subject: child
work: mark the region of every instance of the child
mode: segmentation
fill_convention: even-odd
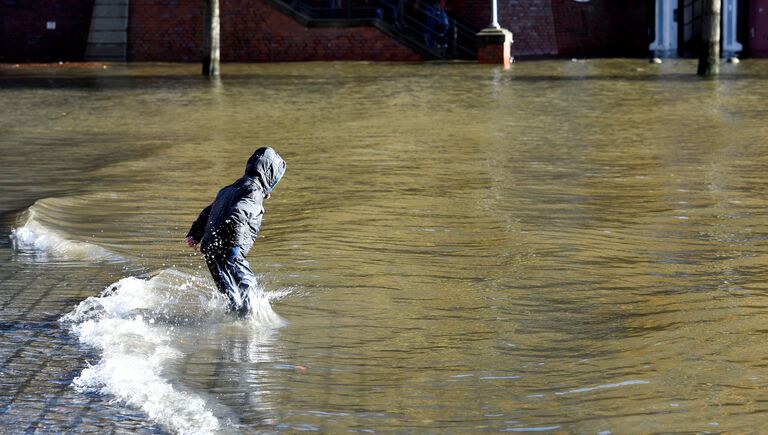
[[[285,172],[286,163],[272,148],[263,147],[256,150],[247,162],[245,174],[232,184],[221,189],[212,203],[203,210],[188,232],[186,239],[188,246],[193,247],[200,243],[204,258],[219,291],[228,297],[231,309],[243,314],[250,310],[250,302],[248,298],[248,290],[256,284],[254,276],[245,258],[252,246],[259,231],[264,211],[263,202],[271,197],[271,192]]]

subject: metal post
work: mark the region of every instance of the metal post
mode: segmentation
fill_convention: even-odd
[[[699,59],[697,74],[701,76],[713,76],[718,75],[719,71],[720,51],[721,4],[721,0],[706,0],[704,3],[704,14],[702,18],[702,43],[700,48]]]
[[[219,0],[205,0],[205,13],[203,53],[203,69],[202,74],[213,77],[220,75],[220,27]]]
[[[501,27],[500,26],[498,22],[498,13],[497,0],[491,0],[492,4],[492,21],[489,26],[489,28],[499,29]]]

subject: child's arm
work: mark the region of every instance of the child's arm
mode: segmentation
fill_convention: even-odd
[[[211,209],[211,205],[210,205],[203,209],[196,220],[192,225],[186,237],[187,243],[190,247],[192,247],[199,243],[202,238],[203,237]]]

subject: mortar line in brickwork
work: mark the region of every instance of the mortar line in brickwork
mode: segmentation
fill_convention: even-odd
[[[51,296],[53,291],[61,287],[60,283],[57,287],[49,287],[48,290],[43,292],[33,300],[30,304],[26,305],[25,310],[20,316],[16,316],[17,320],[30,320],[29,315],[45,298]],[[22,295],[25,294],[24,290],[28,289],[32,283],[42,278],[40,276],[36,276],[34,280],[28,284],[25,288],[21,289],[17,292],[3,305],[2,309],[5,310]]]
[[[83,423],[82,413],[77,412],[71,429],[77,432],[77,428]],[[88,405],[88,409],[95,401],[96,403],[96,399],[92,398],[88,398],[87,402],[86,400],[86,405]]]
[[[1,287],[21,273],[28,271],[29,270],[21,267],[17,267],[15,271],[12,272],[10,276],[1,281],[0,282],[0,287]],[[8,261],[13,261],[9,257]]]
[[[10,400],[7,404],[4,409],[0,409],[0,416],[4,415],[10,408],[18,399],[22,392],[26,391],[29,386],[30,382],[40,373],[40,368],[47,362],[44,360],[40,360],[39,364],[35,366],[35,370],[27,377],[25,381],[21,382]],[[17,357],[20,356],[21,351],[25,350],[24,348],[20,348],[15,354]],[[34,338],[30,338],[25,344],[25,347],[34,341]],[[13,358],[9,358],[3,366],[7,366],[8,362]],[[57,349],[61,349],[60,345]]]
[[[23,291],[29,287],[33,283],[40,280],[43,276],[39,274],[34,276],[32,280],[28,282],[26,286],[22,288],[18,289],[18,291],[12,295],[10,299],[3,304],[0,310],[4,310],[23,293]],[[7,281],[3,283],[4,285]]]
[[[29,426],[25,429],[25,433],[34,432],[35,429],[34,426],[42,423],[45,419],[51,412],[52,407],[59,403],[62,397],[64,392],[70,388],[70,383],[65,386],[57,389],[55,391],[56,394],[51,398],[47,400],[35,419],[31,422]],[[63,346],[59,346],[56,350],[61,350]],[[49,393],[52,390],[48,390]],[[50,359],[47,361],[50,362]],[[39,372],[42,373],[42,370]]]
[[[69,276],[65,276],[65,278],[60,281],[58,285],[48,288],[47,292],[43,292],[41,296],[34,301],[24,313],[24,318],[28,320],[28,316],[33,310],[39,306],[42,301],[53,294],[57,290],[65,286],[68,281]]]

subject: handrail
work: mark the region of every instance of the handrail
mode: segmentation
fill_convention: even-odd
[[[430,59],[477,59],[476,31],[449,15],[443,16],[437,8],[421,4],[418,8],[413,0],[267,0],[307,27],[341,27],[367,25],[374,26]]]

